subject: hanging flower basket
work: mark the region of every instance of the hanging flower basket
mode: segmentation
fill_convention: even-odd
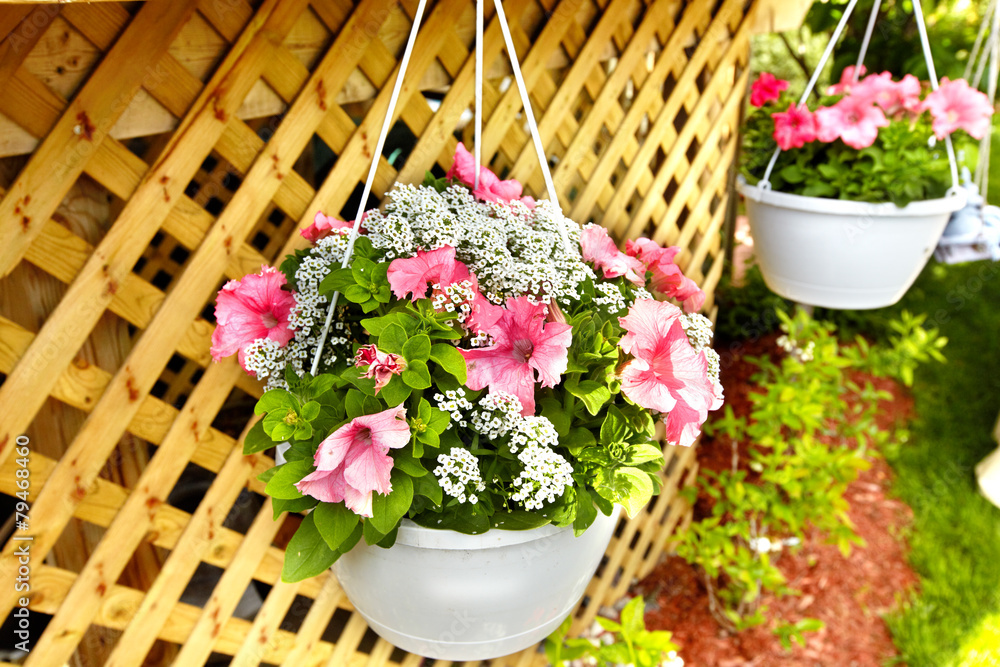
[[[986,96],[961,80],[942,79],[939,86],[930,56],[919,2],[913,2],[931,81],[925,85],[909,74],[896,81],[888,71],[864,76],[863,55],[875,22],[873,13],[857,65],[846,68],[839,83],[829,87],[816,103],[808,97],[856,3],[850,2],[811,79],[797,102],[787,95],[788,83],[764,72],[752,86],[751,109],[744,131],[743,178],[738,187],[745,200],[758,263],[768,286],[779,295],[804,304],[843,309],[870,309],[892,305],[903,296],[930,257],[952,213],[965,206],[967,194],[958,184],[958,167],[951,137],[958,129],[977,139],[989,131],[993,109]]]
[[[668,443],[693,445],[708,414],[722,405],[718,355],[711,348],[711,321],[697,313],[706,297],[673,261],[678,251],[641,238],[620,251],[602,226],[580,227],[562,216],[516,58],[511,60],[550,199],[535,202],[515,180],[501,180],[460,144],[445,178],[427,177],[421,185],[397,184],[382,208],[357,213],[353,225],[319,213],[302,234],[311,244],[280,264],[226,284],[217,299],[213,357],[237,355],[243,368],[268,384],[254,411],[263,416],[244,438],[247,455],[285,444],[276,466],[261,475],[276,512],[308,512],[284,552],[283,581],[298,581],[334,567],[350,600],[382,637],[417,652],[449,659],[484,659],[529,647],[557,626],[578,602],[615,528],[619,508],[634,518],[659,489],[663,456],[654,420],[663,419]],[[381,155],[406,65],[425,3],[420,1],[374,155]],[[514,53],[499,0],[495,8],[510,54]],[[373,161],[360,201],[369,196],[378,163]],[[656,300],[649,289],[677,302]]]
[[[912,202],[903,207],[890,203],[873,203],[836,200],[777,192],[740,182],[737,189],[744,195],[757,261],[768,287],[777,294],[796,302],[837,309],[872,309],[892,305],[902,298],[919,274],[934,250],[951,214],[965,205],[965,195],[953,195],[937,199]]]

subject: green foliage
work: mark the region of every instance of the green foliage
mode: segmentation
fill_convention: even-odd
[[[733,445],[733,468],[716,472],[704,471],[699,479],[699,489],[712,503],[711,515],[695,522],[678,538],[677,553],[703,570],[714,615],[725,628],[738,631],[767,621],[759,602],[764,590],[780,596],[794,593],[769,554],[785,545],[796,549],[809,529],[815,529],[847,554],[851,546],[863,543],[855,533],[847,516],[846,488],[868,464],[866,457],[871,445],[884,445],[888,436],[877,428],[874,418],[878,400],[889,397],[867,383],[860,387],[845,374],[850,370],[863,368],[873,372],[911,373],[917,362],[941,353],[937,334],[921,328],[922,318],[907,317],[896,326],[900,336],[889,352],[867,344],[863,350],[846,350],[837,342],[834,326],[812,319],[800,310],[793,318],[779,310],[777,314],[785,335],[778,342],[788,353],[777,364],[766,358],[752,359],[760,368],[754,379],[760,389],[750,394],[751,410],[749,417],[736,417],[730,408],[706,428],[720,442],[727,440]],[[802,622],[776,629],[784,645],[815,628],[815,623]],[[737,445],[740,441],[751,444],[745,468],[738,465]]]
[[[892,202],[902,207],[912,201],[943,197],[952,183],[944,144],[928,145],[932,135],[930,119],[926,113],[913,122],[895,121],[881,129],[873,145],[860,150],[852,148],[838,140],[831,143],[816,141],[807,143],[802,148],[781,152],[770,179],[773,190],[806,196],[870,202]],[[774,124],[771,113],[787,109],[790,98],[786,93],[778,103],[751,110],[746,117],[741,172],[749,183],[756,183],[762,176],[776,144],[773,138]],[[960,146],[970,142],[963,134],[953,137]],[[820,103],[827,106],[833,104],[836,98],[821,98]]]
[[[616,665],[631,665],[635,667],[658,667],[673,656],[677,648],[670,640],[670,632],[646,630],[644,618],[644,601],[641,595],[627,603],[622,610],[619,622],[597,616],[597,621],[605,631],[613,634],[614,641],[607,643],[581,638],[567,638],[573,618],[569,617],[545,641],[545,653],[552,667],[564,667],[568,661],[591,658],[598,667],[612,667]]]

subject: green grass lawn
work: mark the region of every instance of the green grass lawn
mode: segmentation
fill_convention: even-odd
[[[902,611],[887,619],[903,659],[911,667],[935,667],[1000,665],[1000,511],[978,493],[973,466],[997,445],[990,437],[1000,409],[1000,263],[981,262],[948,267],[932,261],[900,304],[892,308],[871,313],[876,319],[904,309],[928,315],[928,325],[937,326],[950,341],[944,350],[948,363],[928,363],[918,370],[913,390],[916,417],[907,442],[892,446],[885,454],[897,474],[893,490],[914,509],[914,522],[908,537],[912,552],[909,560],[921,578],[920,591],[908,600]]]

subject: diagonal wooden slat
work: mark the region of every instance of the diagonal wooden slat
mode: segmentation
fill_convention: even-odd
[[[194,9],[194,2],[149,3],[143,6],[126,32],[116,43],[41,145],[0,203],[0,236],[6,240],[0,251],[0,275],[6,275],[21,257],[81,172],[86,160],[110,129],[138,90],[149,70],[176,35]]]

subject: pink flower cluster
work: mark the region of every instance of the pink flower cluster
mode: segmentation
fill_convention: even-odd
[[[237,352],[240,365],[246,370],[245,353],[247,346],[259,339],[271,339],[284,347],[295,335],[289,324],[289,314],[295,302],[293,293],[282,289],[287,282],[284,274],[273,267],[263,266],[260,273],[246,275],[240,280],[229,280],[217,294],[215,313],[217,324],[212,336],[211,355],[216,362]]]
[[[665,414],[666,436],[669,442],[689,447],[697,437],[709,411],[721,407],[722,397],[707,375],[708,362],[705,353],[693,348],[680,321],[681,310],[669,303],[646,299],[635,302],[626,317],[619,318],[620,325],[627,331],[618,346],[633,357],[621,368],[622,391],[630,400],[643,407]]]
[[[359,347],[353,363],[357,367],[368,367],[361,377],[373,378],[377,381],[374,388],[376,394],[389,383],[393,375],[400,375],[406,367],[405,359],[399,355],[378,350],[377,346],[372,344]]]
[[[479,170],[479,186],[473,190],[473,195],[481,201],[506,203],[518,199],[530,209],[534,209],[535,201],[531,196],[522,196],[523,188],[520,182],[515,179],[501,180],[487,167],[480,165]],[[475,170],[474,157],[462,143],[458,143],[452,166],[446,174],[446,178],[454,178],[464,184],[475,188]]]
[[[895,82],[889,72],[868,75],[855,81],[855,67],[846,67],[839,82],[826,90],[829,95],[843,95],[835,104],[812,111],[805,105],[790,104],[787,111],[771,113],[775,125],[773,136],[781,150],[800,148],[813,140],[828,143],[839,139],[849,146],[859,150],[872,145],[878,136],[879,128],[888,126],[891,119],[914,119],[926,111],[931,114],[933,131],[938,139],[942,139],[959,129],[980,140],[989,129],[993,109],[985,95],[969,86],[964,80],[950,81],[947,77],[943,78],[938,90],[930,92],[921,100],[922,84],[910,74]],[[758,106],[779,98],[787,83],[764,72],[752,86],[751,104]]]
[[[321,442],[314,456],[316,470],[294,485],[300,492],[324,502],[336,503],[344,501],[346,507],[361,516],[372,517],[372,492],[388,495],[392,489],[390,478],[394,460],[388,455],[389,449],[400,449],[410,441],[410,429],[404,408],[400,406],[374,414],[357,417],[334,432]]]
[[[650,239],[643,238],[626,241],[626,251],[622,254],[608,234],[606,229],[598,225],[593,225],[582,230],[580,239],[582,255],[585,261],[592,263],[596,269],[602,270],[604,277],[608,279],[623,276],[638,286],[646,286],[646,272],[652,272],[649,288],[682,302],[686,312],[697,312],[705,302],[705,295],[695,282],[684,276],[680,268],[673,261],[681,249],[677,247],[663,248]]]

